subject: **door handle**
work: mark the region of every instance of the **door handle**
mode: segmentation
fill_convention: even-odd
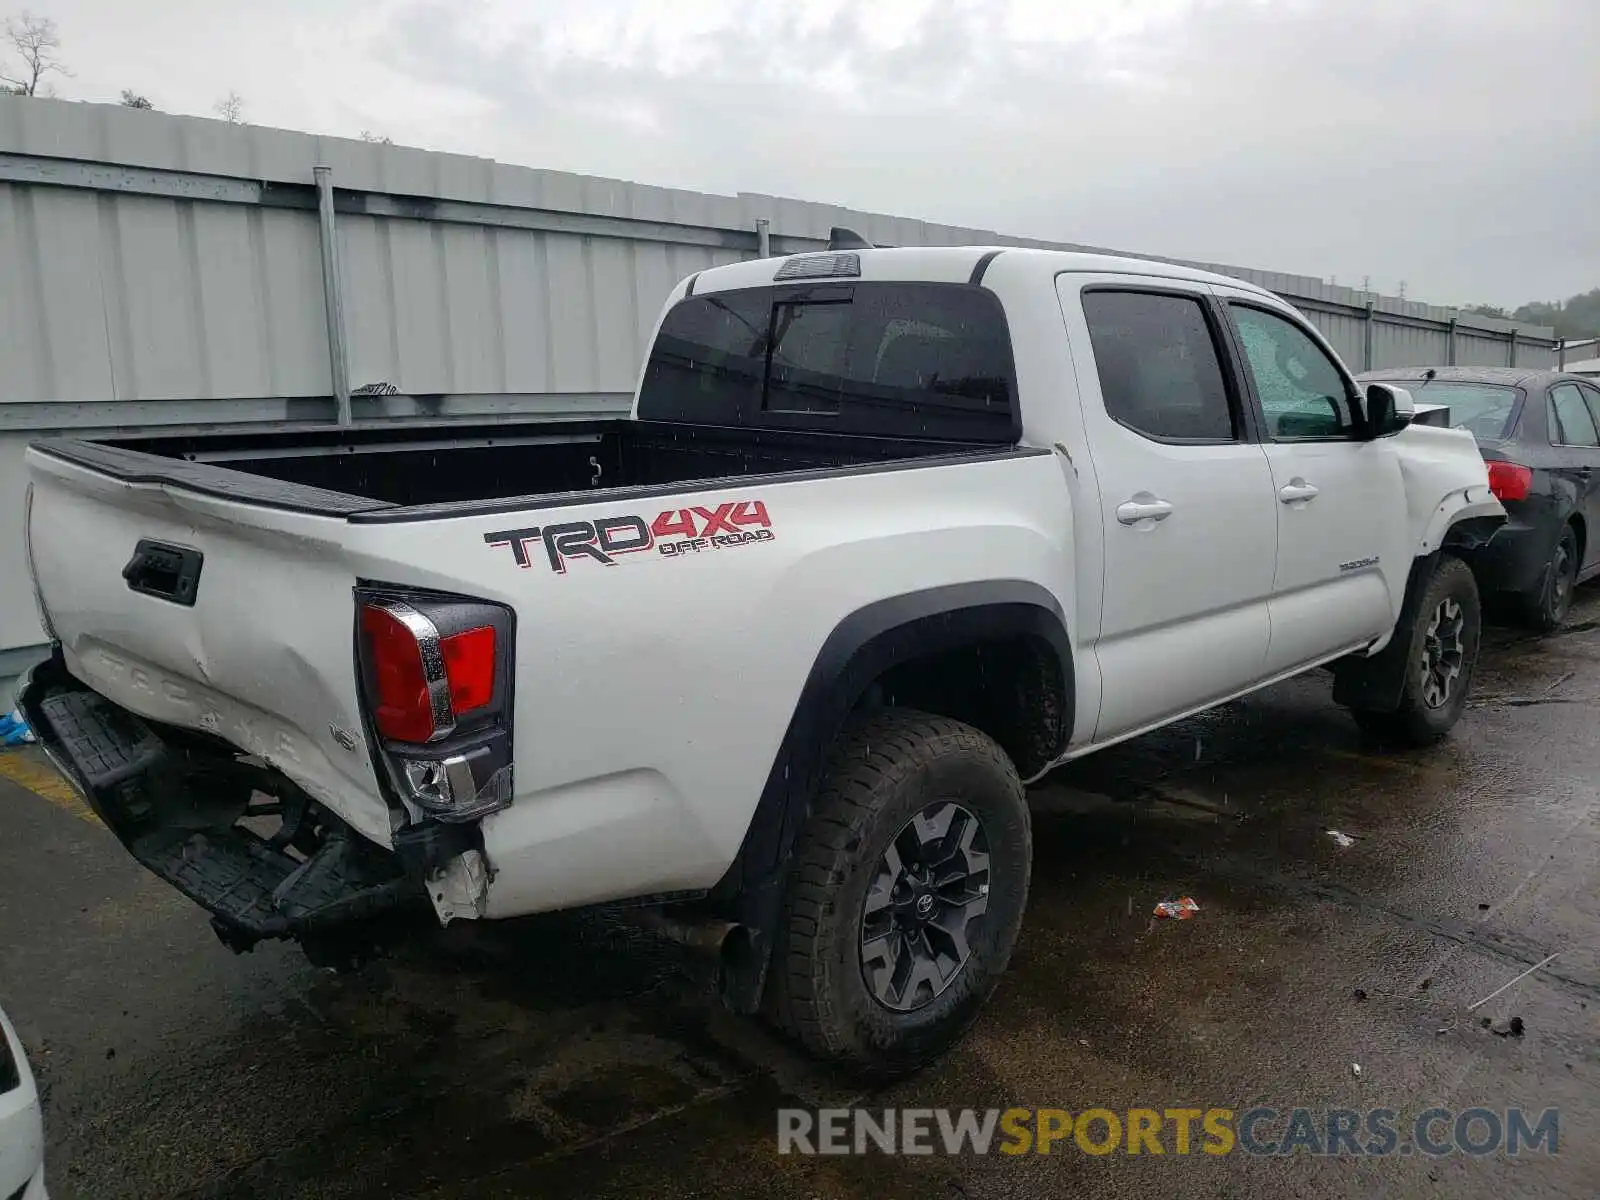
[[[1153,497],[1146,493],[1140,493],[1148,499],[1135,498],[1124,502],[1117,507],[1116,512],[1117,520],[1126,525],[1134,525],[1143,520],[1162,521],[1173,512],[1173,506],[1170,502]]]
[[[1303,501],[1308,501],[1316,497],[1320,489],[1297,477],[1280,489],[1278,493],[1281,502],[1288,504]]]
[[[194,607],[204,554],[198,550],[141,539],[137,544],[133,555],[121,572],[131,590],[188,607]]]

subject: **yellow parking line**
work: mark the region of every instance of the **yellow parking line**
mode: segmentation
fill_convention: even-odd
[[[82,820],[98,824],[99,820],[85,802],[39,751],[28,747],[0,750],[0,776],[5,778],[38,795]]]

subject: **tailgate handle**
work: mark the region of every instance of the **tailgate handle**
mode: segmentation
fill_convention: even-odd
[[[121,572],[131,590],[192,608],[196,601],[199,579],[203,563],[203,554],[197,550],[141,539],[137,544],[133,556]]]

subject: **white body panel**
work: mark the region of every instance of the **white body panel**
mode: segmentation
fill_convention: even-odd
[[[0,1039],[8,1043],[20,1076],[20,1086],[0,1095],[0,1195],[17,1196],[19,1200],[48,1200],[44,1178],[44,1140],[40,1102],[35,1082],[19,1039],[4,1012],[0,1010]]]
[[[717,490],[685,501],[709,506],[744,499],[764,501],[772,521],[773,541],[673,560],[645,554],[621,560],[615,569],[579,561],[559,576],[540,563],[518,570],[506,550],[488,552],[477,533],[503,527],[504,517],[439,527],[441,554],[470,552],[472,593],[514,603],[528,616],[520,627],[517,660],[517,803],[484,821],[486,850],[502,872],[489,891],[490,916],[606,898],[627,878],[640,894],[703,886],[716,881],[736,852],[818,650],[846,615],[886,597],[952,584],[1004,579],[1032,581],[1070,603],[1071,523],[1064,520],[1060,470],[1049,455],[1023,459]],[[604,503],[544,513],[547,520],[655,513],[679,501]],[[429,527],[398,526],[408,541]]]
[[[391,831],[362,730],[353,663],[354,587],[358,579],[403,580],[411,586],[454,590],[510,605],[520,616],[516,666],[516,802],[484,820],[485,848],[498,873],[489,894],[489,916],[714,883],[736,851],[818,649],[844,616],[884,597],[952,584],[1012,579],[1034,582],[1068,606],[1073,596],[1071,533],[1060,469],[1051,455],[684,493],[662,501],[589,502],[540,512],[541,522],[643,514],[647,521],[666,508],[761,499],[772,519],[772,541],[673,559],[650,554],[619,558],[616,568],[580,560],[558,575],[536,555],[528,569],[483,536],[518,523],[504,514],[415,523],[363,525],[246,507],[175,489],[119,482],[35,452],[34,565],[51,623],[73,673],[110,699],[148,718],[214,732],[270,762],[374,841],[387,845]],[[191,609],[128,591],[119,571],[140,536],[196,547],[207,556],[198,601]],[[341,749],[329,726],[355,737],[355,749]]]
[[[129,483],[29,450],[32,485],[30,550],[35,578],[70,671],[93,689],[142,716],[214,733],[271,763],[369,838],[388,844],[390,819],[365,748],[354,667],[352,595],[357,530],[340,520],[252,506],[160,485]],[[141,537],[197,549],[205,555],[204,584],[193,608],[176,605],[131,592],[120,574]],[[362,738],[356,753],[339,748],[330,725]]]
[[[1263,442],[1276,504],[1276,555],[1270,609],[1271,629],[1264,673],[1272,677],[1341,650],[1370,645],[1389,630],[1401,608],[1413,555],[1411,529],[1394,517],[1406,507],[1406,496],[1395,438],[1360,440]],[[1291,307],[1254,289],[1220,285],[1212,289],[1222,300],[1239,299],[1272,311],[1297,324],[1336,361],[1337,356],[1316,331],[1303,324]]]
[[[1044,453],[740,482],[636,499],[598,491],[537,510],[363,524],[208,497],[172,485],[127,483],[31,450],[33,563],[47,617],[73,673],[117,703],[159,721],[211,730],[272,763],[373,841],[388,845],[392,824],[365,741],[353,663],[354,587],[359,579],[449,591],[507,604],[517,612],[513,803],[481,822],[492,872],[485,915],[495,917],[712,885],[734,859],[819,649],[844,618],[881,600],[956,584],[1019,581],[1053,596],[1073,647],[1076,697],[1069,758],[1358,646],[1382,644],[1397,617],[1411,557],[1431,550],[1457,515],[1498,512],[1471,435],[1420,428],[1375,444],[1167,446],[1139,438],[1106,416],[1077,290],[1088,279],[1151,278],[1198,294],[1233,283],[1185,267],[1010,249],[991,262],[983,282],[1002,302],[1011,328],[1025,444]],[[749,501],[767,505],[772,539],[673,559],[649,552],[552,571],[536,556],[526,569],[483,535],[523,526]],[[119,573],[141,536],[196,547],[206,555],[199,603],[188,609],[130,592]],[[861,277],[966,283],[981,252],[970,248],[864,252]],[[771,282],[780,259],[717,268],[698,277],[697,294]],[[1144,492],[1173,505],[1167,520],[1122,524],[1116,506]],[[1279,478],[1316,477],[1323,491],[1303,513],[1279,502]],[[1376,566],[1344,573],[1339,564],[1372,556]]]
[[[1103,740],[1233,693],[1261,678],[1267,649],[1275,531],[1266,461],[1259,445],[1182,448],[1176,455],[1113,426],[1100,451],[1106,565],[1102,625],[1096,648],[1104,687],[1096,738]],[[1172,516],[1123,524],[1114,511],[1120,503],[1153,501],[1171,504]]]
[[[1403,485],[1393,438],[1362,442],[1290,443],[1265,446],[1271,470],[1277,520],[1277,561],[1274,575],[1267,671],[1274,674],[1326,654],[1329,650],[1367,645],[1390,629],[1403,601],[1411,559],[1407,527],[1391,517],[1404,507]],[[1313,487],[1317,493],[1309,498],[1292,499]]]
[[[1103,741],[1233,693],[1261,678],[1268,641],[1276,530],[1267,460],[1260,444],[1174,445],[1145,438],[1108,416],[1092,352],[1073,356],[1088,458],[1093,461],[1098,494],[1081,505],[1084,512],[1099,512],[1094,532],[1103,546],[1101,614],[1093,644],[1103,684],[1095,739]],[[1080,301],[1081,287],[1149,283],[1146,277],[1095,273],[1063,275],[1056,281],[1069,339],[1074,346],[1088,347],[1089,335]],[[1116,510],[1129,502],[1166,506],[1167,514],[1126,522]],[[1191,295],[1204,297],[1206,285],[1195,283]]]

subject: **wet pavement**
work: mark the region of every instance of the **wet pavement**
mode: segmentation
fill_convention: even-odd
[[[870,1091],[807,1061],[766,1030],[718,1009],[701,963],[603,913],[421,933],[403,955],[342,977],[318,970],[281,945],[236,958],[215,941],[199,911],[135,866],[93,818],[0,778],[0,998],[26,1042],[45,1097],[52,1193],[60,1197],[426,1197],[557,1196],[988,1197],[1045,1195],[1595,1197],[1600,1177],[1600,588],[1587,588],[1566,632],[1544,640],[1492,630],[1470,708],[1450,741],[1429,751],[1387,755],[1365,745],[1316,675],[1074,764],[1036,790],[1034,891],[1011,971],[974,1029],[942,1062],[909,1081]],[[1232,1108],[1560,1109],[1560,1154],[1424,1157],[1088,1156],[1066,1141],[1051,1155],[807,1157],[777,1154],[777,1108],[890,1107]],[[1188,895],[1201,906],[1189,921],[1152,921],[1153,903]],[[1553,953],[1559,957],[1479,1008],[1468,1008]],[[1500,1036],[1520,1016],[1522,1036]]]

